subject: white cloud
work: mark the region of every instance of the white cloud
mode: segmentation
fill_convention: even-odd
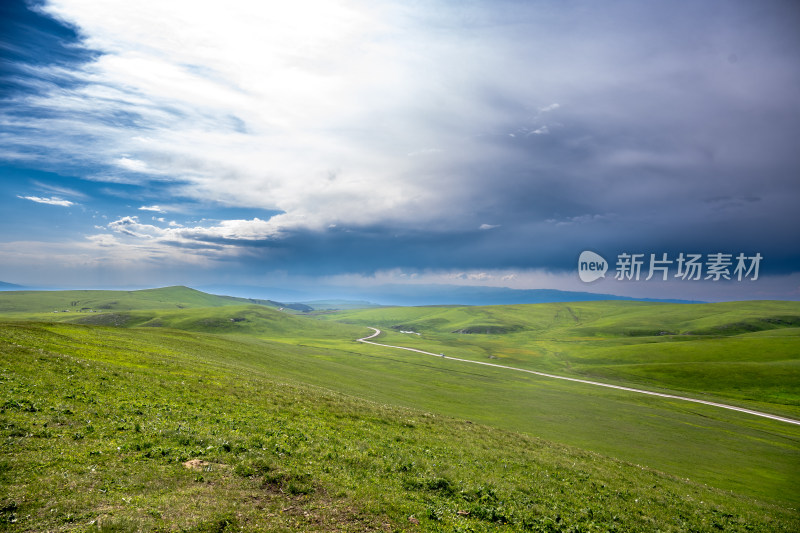
[[[470,186],[452,187],[459,175],[445,168],[449,163],[430,156],[454,150],[458,157],[491,158],[495,153],[479,154],[472,146],[477,135],[506,121],[467,82],[483,71],[480,64],[453,60],[466,54],[484,62],[494,54],[465,41],[458,35],[445,44],[418,27],[418,14],[402,4],[364,2],[357,0],[300,0],[289,3],[256,3],[233,0],[222,9],[217,4],[196,2],[53,0],[42,8],[79,28],[88,46],[103,53],[69,77],[81,82],[72,88],[50,88],[43,96],[31,97],[24,104],[52,112],[26,126],[40,134],[36,144],[70,159],[82,158],[102,168],[92,179],[123,183],[156,179],[176,183],[175,192],[197,200],[283,211],[270,222],[281,229],[324,229],[333,224],[363,225],[382,223],[424,227],[433,220],[453,218],[453,212],[470,213],[468,206],[451,198],[455,189],[469,195]],[[419,76],[418,72],[437,72],[437,77]]]
[[[89,241],[101,247],[112,247],[121,245],[120,241],[118,241],[114,235],[105,233],[106,234],[99,234],[86,237]],[[97,227],[97,229],[103,229],[105,228]]]
[[[34,202],[39,203],[58,206],[69,207],[75,205],[74,202],[56,197],[44,198],[46,197],[28,196],[18,196],[18,198],[29,200]]]
[[[157,205],[152,205],[154,206],[142,206],[138,208],[139,210],[146,211],[151,211],[160,213],[164,213],[167,211],[164,211],[161,207]]]
[[[148,166],[145,162],[138,160],[133,159],[126,157],[115,159],[115,163],[120,167],[126,170],[143,173],[148,171]]]
[[[434,284],[499,287],[523,290],[532,289],[550,289],[643,298],[680,299],[698,301],[731,301],[732,285],[724,283],[706,282],[689,283],[680,280],[637,282],[615,280],[613,274],[590,285],[579,280],[576,263],[575,272],[554,272],[542,269],[461,270],[455,271],[429,269],[414,273],[401,269],[383,270],[368,276],[353,274],[332,276],[318,280],[333,286],[366,288],[397,284],[422,285]],[[787,275],[759,278],[757,283],[737,285],[735,296],[740,299],[800,299],[800,272]],[[786,287],[793,287],[788,293]]]
[[[134,237],[148,239],[162,235],[162,230],[155,226],[140,223],[137,217],[127,216],[108,224],[108,228],[115,232]]]
[[[408,157],[415,157],[431,155],[436,154],[443,152],[443,149],[433,148],[425,148],[408,153]]]
[[[80,191],[74,189],[56,185],[44,183],[36,180],[32,180],[31,183],[37,188],[53,195],[73,197],[83,199],[87,198],[86,194]]]
[[[490,230],[501,226],[499,225],[495,225],[484,223],[485,224],[481,224],[479,228],[481,230]]]
[[[28,241],[0,242],[0,255],[3,259],[0,269],[0,279],[13,279],[25,284],[43,287],[57,282],[61,288],[73,284],[85,287],[102,285],[108,282],[112,285],[135,284],[152,287],[154,271],[162,269],[158,279],[167,280],[162,267],[167,264],[179,267],[188,266],[206,268],[217,266],[218,257],[208,252],[199,254],[195,250],[178,248],[166,248],[153,242],[126,242],[111,234],[98,234],[81,241],[50,242]],[[57,276],[53,277],[52,262],[57,256],[58,260]],[[172,281],[180,283],[183,276],[179,274]]]
[[[256,218],[249,220],[227,220],[219,221],[215,225],[186,227],[171,221],[166,228],[141,222],[137,216],[126,216],[108,224],[107,228],[117,234],[167,245],[179,245],[183,244],[206,245],[215,249],[225,246],[233,251],[234,246],[249,241],[259,241],[270,239],[281,238],[281,226],[270,220],[263,220]],[[155,221],[163,222],[162,218]]]

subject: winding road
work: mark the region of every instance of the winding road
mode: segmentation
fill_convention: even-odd
[[[800,425],[800,420],[780,416],[735,406],[687,397],[680,396],[615,385],[593,381],[556,375],[530,370],[513,367],[491,363],[458,358],[447,356],[448,360],[487,366],[528,373],[549,378],[574,382],[626,391],[641,394],[702,404],[735,411],[796,425]],[[381,330],[373,327],[368,327],[374,331],[372,335],[358,339],[356,341],[378,346],[415,352],[441,358],[443,355],[412,348],[379,343],[368,340],[380,335]]]

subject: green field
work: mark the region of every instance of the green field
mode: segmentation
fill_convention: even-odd
[[[378,340],[461,357],[722,401],[797,418],[800,305],[784,302],[684,305],[617,302],[480,307],[381,308],[301,317],[267,306],[206,295],[182,288],[124,293],[97,291],[81,299],[66,293],[0,293],[6,321],[0,325],[0,410],[0,524],[9,530],[204,531],[248,530],[289,531],[439,530],[444,531],[796,531],[800,527],[798,473],[800,469],[800,426],[686,402],[649,397],[358,343],[372,325],[386,331]],[[53,303],[76,301],[115,306],[101,312],[53,313]],[[194,469],[183,466],[188,460],[201,460]]]
[[[106,313],[110,311],[157,310],[234,306],[249,304],[256,304],[271,307],[280,307],[278,303],[274,301],[213,295],[185,287],[178,286],[165,288],[128,291],[79,290],[63,291],[12,291],[0,292],[0,316],[26,316],[37,315],[69,313],[76,314]]]
[[[677,391],[702,398],[713,398],[798,418],[800,414],[800,344],[799,340],[800,306],[794,302],[742,302],[711,304],[659,304],[632,302],[593,302],[572,304],[547,304],[522,306],[397,308],[339,313],[330,319],[378,327],[386,332],[381,342],[416,347],[482,361],[494,359],[506,365],[659,390]],[[400,334],[398,330],[415,331],[421,335]]]

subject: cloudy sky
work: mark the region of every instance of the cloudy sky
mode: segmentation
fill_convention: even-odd
[[[720,300],[746,298],[800,299],[800,5],[794,0],[561,1],[549,0],[324,0],[199,2],[186,0],[60,0],[28,2],[3,2],[0,27],[0,281],[36,286],[95,287],[231,284],[263,286],[359,286],[440,283],[576,290],[641,296]],[[579,279],[578,258],[584,249],[607,260],[606,277],[587,284]],[[626,254],[642,254],[640,280],[625,266]],[[682,267],[692,253],[702,270],[697,280]]]

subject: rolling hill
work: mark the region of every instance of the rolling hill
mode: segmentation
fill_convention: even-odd
[[[800,427],[705,406],[645,397],[357,343],[371,325],[385,330],[381,342],[438,350],[476,360],[496,359],[512,367],[535,368],[729,401],[792,415],[798,411],[798,304],[783,302],[682,305],[629,302],[603,302],[477,307],[384,308],[299,316],[277,308],[178,287],[125,293],[71,291],[67,294],[7,294],[0,331],[0,434],[6,444],[0,462],[0,520],[15,530],[101,529],[120,531],[157,530],[176,526],[191,531],[265,530],[352,531],[417,529],[435,531],[683,530],[792,531],[798,529],[800,497],[793,474],[800,468]],[[52,303],[75,302],[114,306],[98,312],[52,313]],[[48,489],[69,479],[57,499]]]
[[[206,307],[215,307],[231,305],[242,305],[247,299],[212,295],[181,286],[131,291],[80,290],[66,291],[11,291],[0,294],[0,313],[6,314],[15,313],[79,312],[97,312],[142,309],[176,309]]]
[[[398,308],[342,312],[323,318],[379,327],[386,332],[381,342],[428,349],[474,360],[495,359],[510,366],[603,380],[614,383],[713,396],[772,410],[791,416],[800,417],[800,303],[770,301],[689,305],[633,302],[596,302],[510,306]],[[407,335],[400,331],[414,331],[421,335]]]

